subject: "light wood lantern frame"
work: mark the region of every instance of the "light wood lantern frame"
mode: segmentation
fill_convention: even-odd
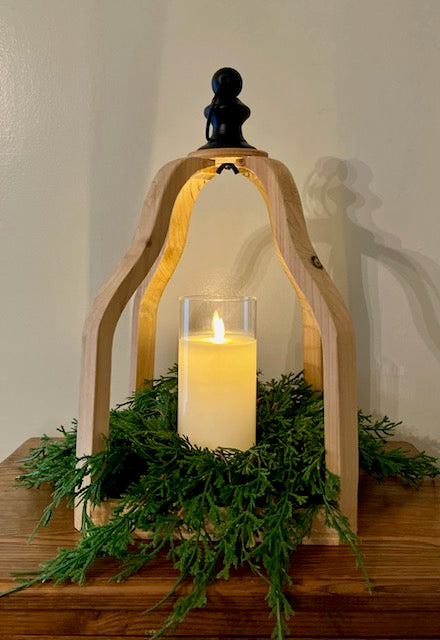
[[[276,253],[301,303],[303,324],[304,354],[304,378],[315,388],[324,391],[324,433],[327,468],[340,477],[340,509],[349,520],[352,530],[357,531],[358,453],[358,431],[355,359],[355,336],[350,314],[340,294],[316,255],[308,235],[299,194],[291,173],[282,163],[269,157],[267,153],[251,148],[216,148],[196,150],[188,156],[168,163],[159,171],[153,181],[142,210],[139,224],[131,245],[113,274],[94,300],[84,328],[77,444],[77,457],[94,454],[104,447],[104,436],[108,435],[112,344],[116,325],[126,305],[134,294],[133,329],[131,356],[131,389],[140,389],[145,379],[153,379],[157,311],[162,294],[178,263],[184,248],[194,203],[203,186],[217,175],[225,164],[249,179],[258,189],[266,204]],[[317,518],[309,542],[313,544],[338,544],[337,534]],[[75,527],[81,528],[82,504],[75,507]]]

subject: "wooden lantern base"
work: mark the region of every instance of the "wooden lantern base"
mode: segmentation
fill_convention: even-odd
[[[130,248],[110,279],[95,299],[84,327],[77,451],[78,457],[94,454],[104,447],[104,436],[108,434],[112,340],[117,322],[125,306],[134,293],[133,332],[131,367],[132,389],[140,388],[144,380],[154,378],[154,360],[157,310],[162,294],[182,255],[188,231],[193,204],[204,185],[217,175],[222,163],[231,165],[258,188],[267,206],[276,253],[301,303],[303,320],[304,354],[304,377],[313,387],[324,391],[324,408],[326,463],[329,470],[339,476],[341,481],[340,506],[355,532],[357,527],[358,445],[354,331],[349,313],[343,300],[315,253],[308,236],[300,199],[293,177],[282,163],[268,157],[264,150],[238,149],[205,149],[192,152],[188,157],[170,162],[161,169],[153,181],[142,211],[139,225]],[[336,534],[317,520],[311,541],[316,544],[337,544]],[[75,524],[80,529],[81,505],[75,509]],[[106,513],[107,505],[101,505],[100,514]]]
[[[336,531],[330,529],[325,525],[323,512],[319,512],[313,522],[311,534],[303,539],[302,544],[309,545],[321,545],[334,546],[339,545],[339,539]],[[112,499],[104,500],[100,505],[89,508],[89,515],[93,523],[100,526],[108,523],[112,516],[114,510],[119,501]],[[134,539],[151,539],[153,533],[139,529],[136,529],[133,534]],[[214,527],[210,527],[208,522],[207,529],[209,534],[213,534],[215,539]],[[181,528],[174,538],[186,537],[183,532]]]

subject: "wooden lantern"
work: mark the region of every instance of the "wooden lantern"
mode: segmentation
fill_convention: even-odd
[[[241,78],[233,69],[221,69],[213,77],[215,96],[205,114],[215,130],[204,147],[165,165],[154,178],[142,210],[140,221],[131,246],[111,277],[94,300],[84,328],[77,448],[78,457],[94,454],[104,447],[104,436],[108,434],[112,344],[115,328],[124,308],[134,293],[131,388],[140,388],[145,379],[153,379],[157,311],[162,294],[179,261],[185,245],[193,205],[203,186],[225,168],[231,168],[251,181],[259,190],[267,206],[276,253],[300,301],[302,309],[304,348],[304,378],[315,388],[324,392],[324,412],[326,463],[328,469],[339,476],[341,485],[339,503],[353,530],[357,530],[358,442],[354,329],[349,312],[341,296],[316,255],[308,235],[299,194],[292,176],[282,163],[269,157],[267,153],[249,146],[241,135],[241,125],[251,112],[236,97],[241,88]],[[338,544],[337,534],[317,519],[309,541],[313,544]],[[80,529],[82,505],[75,507],[75,526]]]

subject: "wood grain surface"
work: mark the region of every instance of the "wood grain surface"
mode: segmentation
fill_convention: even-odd
[[[426,480],[419,490],[408,488],[399,481],[390,480],[380,486],[368,477],[360,476],[359,529],[367,567],[373,586],[373,595],[369,594],[349,552],[345,547],[304,546],[294,555],[291,570],[293,583],[288,591],[297,615],[290,621],[291,638],[312,640],[338,638],[348,640],[371,638],[380,640],[440,639],[440,481]],[[145,636],[145,630],[159,626],[172,603],[146,616],[141,612],[167,594],[177,575],[163,554],[147,568],[123,584],[107,583],[117,563],[110,559],[98,561],[86,585],[39,585],[0,600],[0,640],[38,640],[64,637],[73,640],[86,637],[90,640],[101,638],[128,640]],[[13,487],[18,471],[17,461],[25,457],[30,445],[37,445],[38,439],[31,439],[0,465],[0,592],[11,586],[10,572],[34,570],[41,562],[54,556],[60,546],[73,546],[80,536],[73,526],[73,512],[63,507],[59,509],[49,526],[39,532],[31,544],[27,540],[48,500],[48,489],[32,490]],[[178,631],[178,637],[211,639],[269,638],[273,627],[265,601],[266,589],[262,581],[243,569],[235,572],[227,582],[223,581],[210,586],[207,607],[192,613]]]

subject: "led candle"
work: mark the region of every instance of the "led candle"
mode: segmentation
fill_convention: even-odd
[[[182,299],[181,327],[179,341],[179,374],[178,429],[180,435],[187,436],[191,444],[212,449],[223,447],[245,450],[254,444],[256,439],[256,343],[254,326],[255,322],[255,298],[238,298],[223,300],[194,296]]]

